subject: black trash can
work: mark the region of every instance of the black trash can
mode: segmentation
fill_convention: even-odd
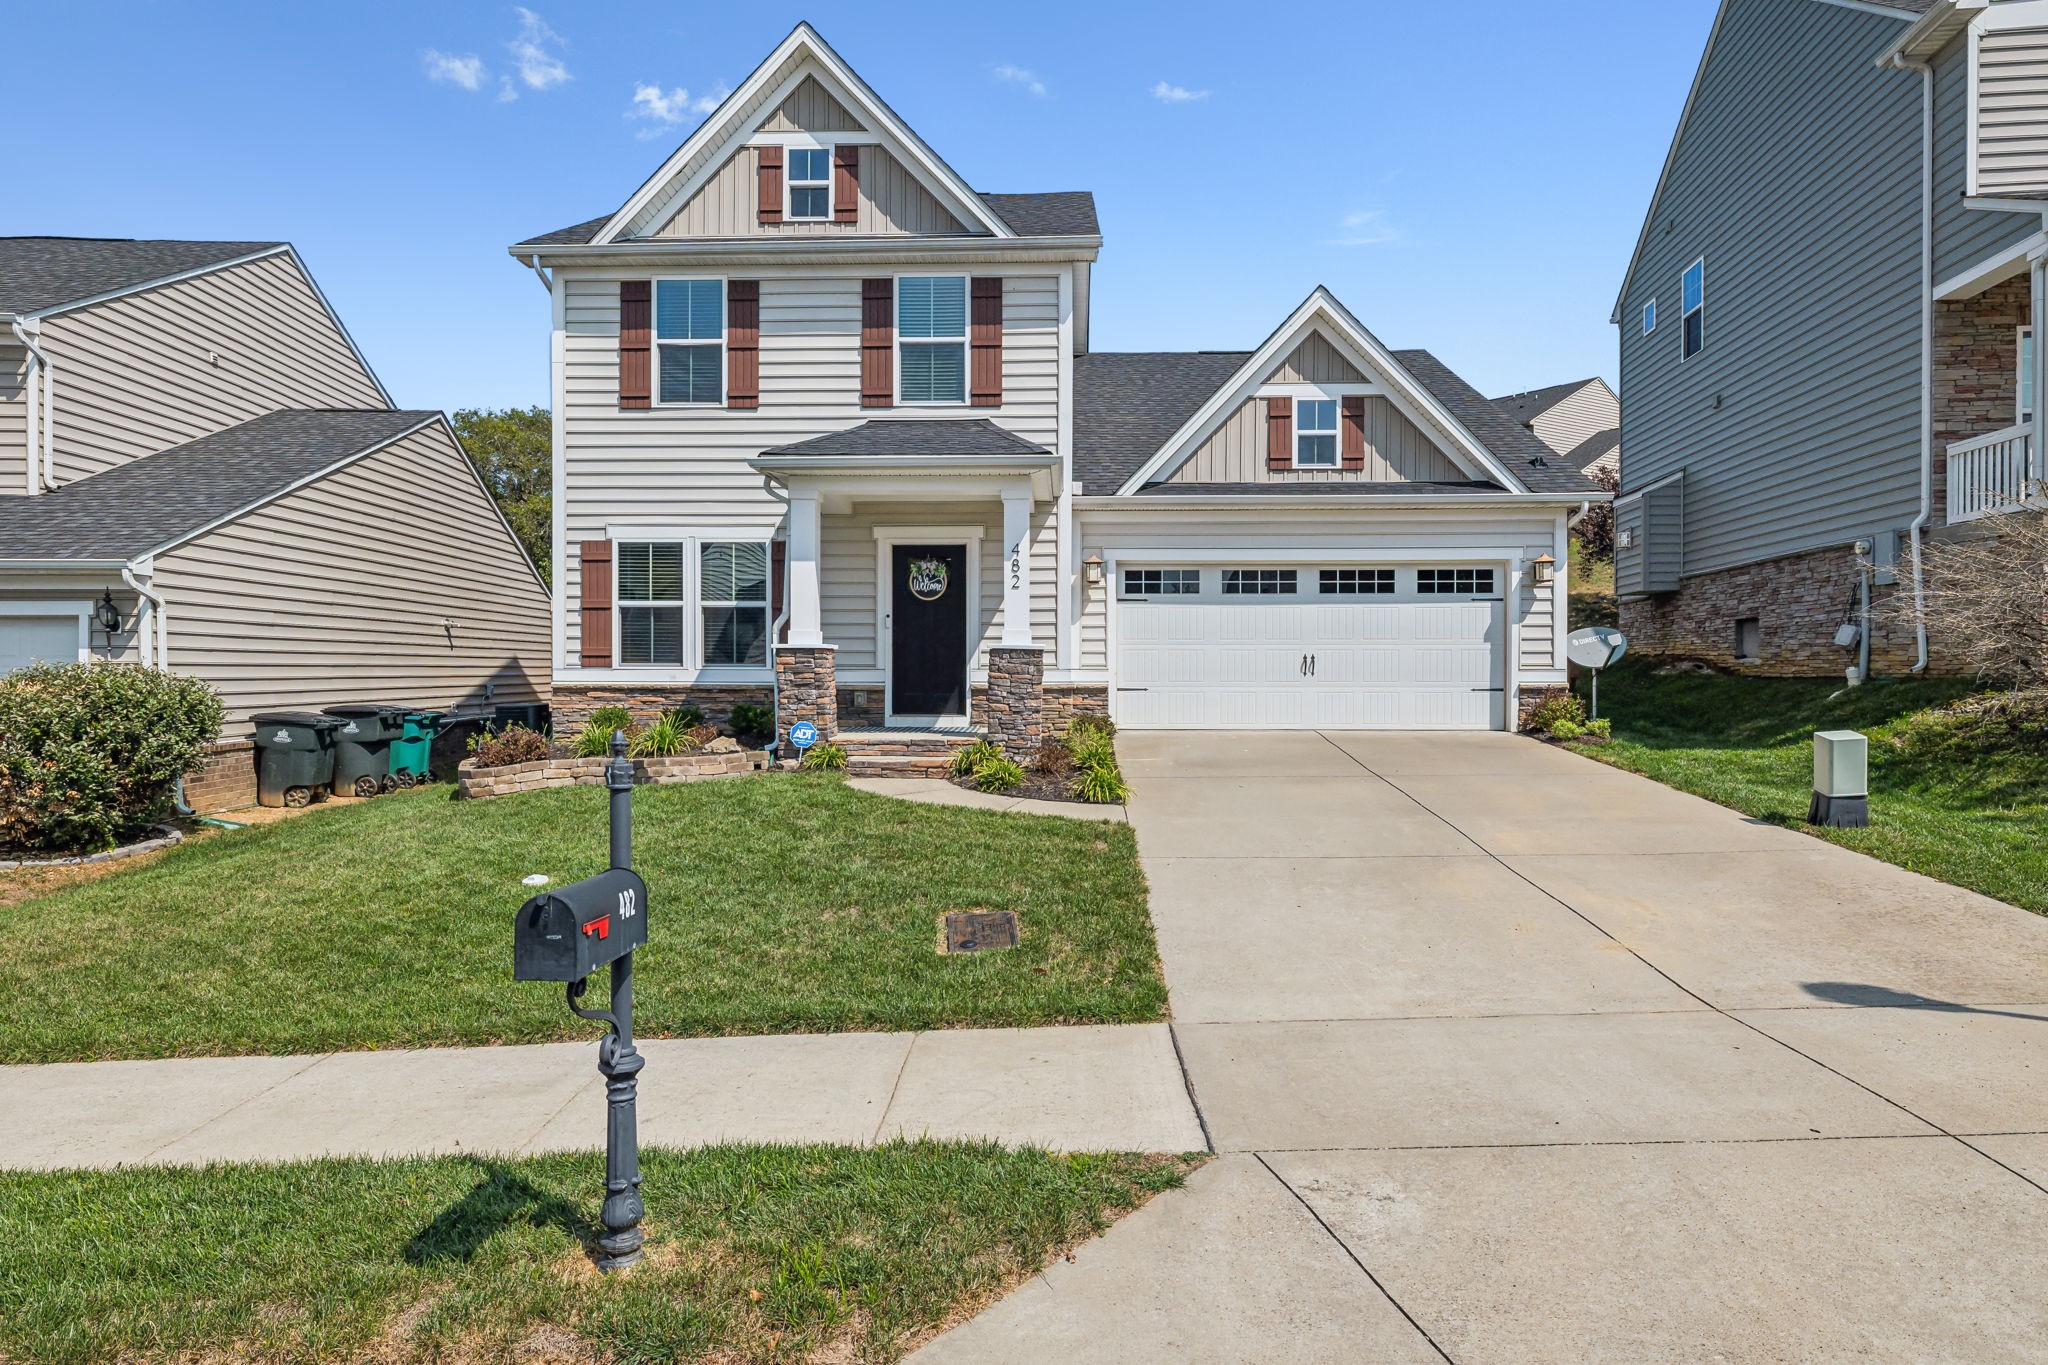
[[[260,805],[300,807],[325,796],[332,785],[334,766],[334,733],[343,723],[333,717],[301,712],[271,712],[253,715],[254,739],[259,751],[258,796]]]
[[[323,714],[341,722],[334,736],[333,790],[338,794],[368,797],[395,788],[391,762],[391,744],[402,736],[407,708],[389,703],[344,703],[323,708]]]

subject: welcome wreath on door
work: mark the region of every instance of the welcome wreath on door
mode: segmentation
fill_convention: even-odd
[[[911,559],[908,565],[908,589],[920,601],[936,601],[944,595],[948,587],[949,571],[945,560],[927,557]]]

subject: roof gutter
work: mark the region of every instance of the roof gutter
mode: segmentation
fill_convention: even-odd
[[[1008,456],[936,456],[766,455],[747,462],[754,470],[769,475],[833,473],[842,475],[920,473],[940,472],[960,474],[1034,472],[1058,466],[1059,457],[1051,452]]]
[[[1576,507],[1611,501],[1614,495],[1604,493],[1541,494],[1502,492],[1431,495],[1232,495],[1093,495],[1074,498],[1075,508],[1088,511],[1146,511],[1258,509],[1287,510],[1383,509],[1406,507],[1441,509],[1481,506]]]
[[[768,263],[789,259],[826,259],[852,262],[897,260],[905,256],[984,257],[992,261],[1063,261],[1099,253],[1104,239],[1098,234],[1083,235],[999,238],[983,236],[951,238],[911,237],[895,243],[873,239],[838,239],[762,238],[637,240],[605,244],[515,244],[507,249],[510,256],[532,267],[544,259],[561,263],[614,261],[640,256],[663,260],[698,258]]]
[[[1968,24],[1970,14],[1988,7],[1990,0],[1940,0],[1911,24],[1896,42],[1879,54],[1875,64],[1881,68],[1914,70],[1913,63],[1930,60]]]
[[[18,558],[14,559],[0,559],[0,570],[11,571],[118,570],[130,564],[130,560],[120,559],[41,558]]]

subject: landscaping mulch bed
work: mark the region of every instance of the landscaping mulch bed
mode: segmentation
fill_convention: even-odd
[[[1094,804],[1082,801],[1072,793],[1072,774],[1056,776],[1028,769],[1024,782],[1017,787],[998,794],[1003,796],[1064,803],[1084,806]],[[951,777],[950,781],[956,786],[969,791],[980,791],[973,777]]]

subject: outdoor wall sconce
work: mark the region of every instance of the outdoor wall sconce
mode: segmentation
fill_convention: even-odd
[[[1551,584],[1555,578],[1557,562],[1552,556],[1546,553],[1534,560],[1531,565],[1533,581],[1538,586]]]
[[[94,607],[94,620],[102,631],[110,635],[119,631],[122,624],[122,615],[109,590],[104,590],[102,600]]]
[[[1091,554],[1083,562],[1086,582],[1092,586],[1100,586],[1104,580],[1104,561],[1099,554]]]

